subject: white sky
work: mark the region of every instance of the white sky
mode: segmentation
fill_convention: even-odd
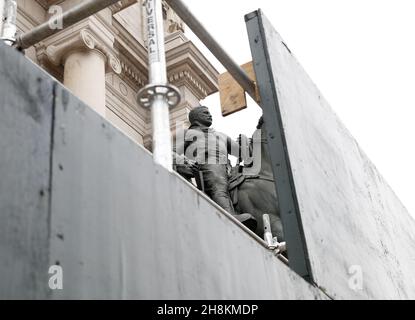
[[[415,198],[414,194],[415,174],[414,122],[415,114],[415,0],[214,0],[183,0],[228,53],[240,64],[252,60],[243,15],[261,8],[343,122],[410,212],[415,216]],[[219,97],[216,93],[202,102],[210,107],[214,120],[214,128],[235,137],[241,132],[250,136],[262,111],[253,103],[245,110],[225,118],[221,117]],[[187,28],[186,32],[220,72],[226,71]]]

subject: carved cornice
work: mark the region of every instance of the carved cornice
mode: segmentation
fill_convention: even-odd
[[[148,81],[146,76],[141,72],[131,63],[128,60],[120,58],[122,59],[120,61],[122,70],[122,74],[131,81],[138,87],[143,87],[147,82]]]
[[[48,10],[50,6],[58,4],[65,1],[66,0],[36,0],[36,2],[40,4],[44,9]]]
[[[207,96],[217,91],[217,82],[218,72],[193,44],[186,38],[182,32],[177,32],[166,37],[166,47],[169,48],[166,53],[168,78],[169,82],[177,86],[186,86],[193,94],[197,99],[202,100]],[[124,40],[125,35],[116,40],[115,45],[118,50],[122,68],[122,74],[137,90],[148,82],[148,72],[147,61],[145,56],[146,52],[144,48],[136,41],[133,46],[138,46],[137,50],[132,50],[131,43],[128,38]]]
[[[113,55],[110,49],[98,35],[90,29],[86,28],[74,32],[54,43],[50,45],[46,48],[46,55],[53,64],[57,66],[63,63],[65,59],[71,52],[79,50],[96,50],[102,53],[106,60],[107,70],[119,74],[122,70],[120,61]]]
[[[114,46],[122,55],[124,53],[130,57],[135,61],[136,61],[141,65],[147,65],[147,49],[124,28],[119,22],[114,20],[113,23],[113,27],[118,31],[115,37]]]
[[[168,81],[176,86],[180,86],[184,85],[195,95],[197,99],[201,100],[205,98],[209,95],[217,91],[217,82],[214,80],[218,78],[215,73],[209,76],[201,76],[207,70],[209,66],[204,66],[205,68],[194,62],[190,57],[183,56],[183,59],[179,60],[175,59],[174,64],[170,64],[168,59]],[[133,59],[124,53],[119,55],[122,71],[122,75],[126,78],[138,89],[148,83],[148,73],[147,66],[136,62],[132,63]],[[209,80],[212,76],[213,80]]]
[[[182,20],[180,18],[168,5],[164,0],[162,4],[163,10],[163,15],[165,22],[165,31],[169,34],[179,31],[184,32],[184,24]]]
[[[217,92],[218,88],[218,72],[208,60],[202,54],[195,46],[192,42],[186,39],[180,31],[167,38],[168,41],[174,41],[178,43],[182,42],[183,43],[171,47],[166,53],[168,76],[169,81],[177,86],[185,84],[200,101],[211,94]]]
[[[201,81],[197,75],[194,69],[192,69],[188,66],[184,66],[182,67],[168,72],[168,81],[176,86],[180,86],[184,85],[196,96],[198,100],[202,100],[207,97],[209,93],[208,93],[206,84]]]
[[[131,35],[118,21],[114,20],[113,23],[114,27],[118,30],[117,36],[115,38],[114,47],[118,52],[118,56],[120,60],[122,68],[122,77],[131,84],[131,86],[137,89],[137,90],[148,83],[147,51],[140,42]]]
[[[112,14],[115,14],[127,8],[132,5],[137,3],[137,0],[121,0],[116,3],[110,6],[109,7],[112,12]]]
[[[118,56],[120,60],[122,69],[122,77],[131,84],[131,86],[137,89],[137,90],[143,86],[148,83],[147,58],[146,50],[142,47],[140,43],[129,41],[132,39],[125,38],[125,35],[117,37],[114,46],[118,52]]]

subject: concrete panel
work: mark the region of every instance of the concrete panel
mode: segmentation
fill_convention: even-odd
[[[50,156],[53,96],[53,83],[49,77],[20,54],[10,48],[3,45],[0,40],[0,276],[0,298],[11,298],[30,299],[48,296],[47,292],[49,232],[49,202]]]
[[[271,83],[275,84],[274,92],[280,113],[299,205],[314,281],[332,298],[369,298],[400,299],[415,298],[415,222],[385,181],[332,110],[320,92],[266,18],[259,12],[259,22],[262,26],[263,34],[255,40],[252,36],[251,48],[262,40],[267,59],[254,58],[256,70],[260,70],[261,64],[267,63],[272,75],[271,79],[265,74],[256,74],[260,88]],[[362,288],[359,290],[359,267],[362,272]]]
[[[306,283],[267,250],[251,235],[246,232],[207,198],[175,174],[170,173],[154,164],[150,153],[129,139],[97,114],[59,87],[57,93],[53,173],[52,226],[51,263],[56,260],[63,268],[64,279],[63,290],[54,294],[55,298],[94,298],[116,299],[120,298],[157,299],[295,299],[312,299],[325,297],[320,292]]]

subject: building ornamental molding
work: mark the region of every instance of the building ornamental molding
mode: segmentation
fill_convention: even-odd
[[[134,66],[129,62],[121,57],[120,56],[120,60],[122,71],[122,73],[139,88],[140,88],[147,84],[148,82],[147,76],[146,76],[141,72]]]
[[[165,22],[165,31],[169,34],[179,31],[183,32],[183,34],[185,30],[184,23],[180,18],[168,5],[164,0],[162,4],[163,10],[163,14]]]
[[[210,62],[203,55],[192,42],[188,40],[182,32],[178,31],[166,37],[166,55],[168,74],[168,78],[171,83],[179,87],[184,85],[189,89],[198,100],[202,100],[209,95],[218,91],[217,82],[218,72]]]
[[[107,72],[112,71],[119,75],[122,71],[121,62],[113,55],[110,50],[99,37],[90,30],[84,28],[62,39],[58,42],[48,46],[46,49],[46,55],[52,64],[56,66],[63,64],[65,59],[71,52],[79,50],[97,50],[105,56]]]
[[[45,10],[49,9],[52,5],[56,5],[62,2],[64,2],[64,0],[36,0],[36,2],[40,4]]]
[[[185,65],[185,66],[175,70],[168,73],[168,78],[170,83],[172,83],[177,86],[186,85],[194,94],[200,101],[208,96],[208,90],[207,85],[198,80],[197,71]]]
[[[111,10],[112,14],[115,14],[129,7],[130,6],[135,4],[138,3],[137,0],[121,0],[116,3],[108,7]]]

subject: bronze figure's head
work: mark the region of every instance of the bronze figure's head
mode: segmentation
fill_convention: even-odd
[[[205,106],[199,106],[195,108],[189,113],[189,120],[192,125],[199,125],[209,127],[212,125],[212,117],[210,113],[208,108]]]

